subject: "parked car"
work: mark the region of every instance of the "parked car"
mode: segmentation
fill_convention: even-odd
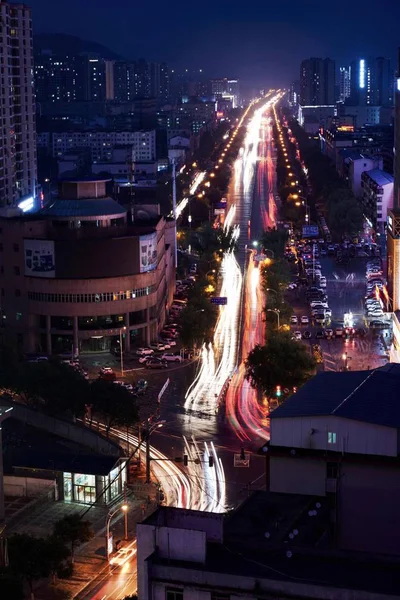
[[[307,316],[302,316],[301,319],[301,324],[306,325],[310,324],[309,323],[309,317]]]
[[[327,328],[324,333],[326,338],[329,339],[333,337],[334,333],[333,329],[329,328]]]
[[[156,358],[150,358],[146,363],[146,368],[149,369],[163,369],[168,367],[167,361]]]
[[[110,381],[115,381],[116,379],[116,375],[112,368],[108,367],[102,367],[99,371],[99,378],[102,379]]]
[[[154,354],[154,350],[152,348],[142,347],[137,349],[136,354],[139,356],[143,356],[150,355]]]
[[[174,339],[167,336],[162,335],[161,338],[162,336],[163,341],[164,341],[171,347],[173,347],[177,345],[177,343]]]
[[[302,335],[300,331],[296,331],[293,333],[293,337],[296,341],[300,341],[302,339]]]
[[[170,347],[168,344],[159,342],[155,342],[150,344],[150,348],[154,350],[155,351],[161,351],[163,352],[170,349]]]
[[[164,353],[161,358],[163,360],[169,362],[174,362],[179,363],[183,361],[182,357],[178,354],[170,353]]]
[[[303,333],[303,339],[311,339],[312,335],[310,331],[309,330],[305,330]]]
[[[324,337],[324,331],[322,330],[317,330],[316,335],[315,333],[315,338],[318,339],[323,339]]]
[[[335,330],[335,337],[343,337],[343,334],[344,332],[342,327],[336,327]]]
[[[292,315],[290,318],[290,323],[293,324],[298,324],[298,317],[296,315]]]

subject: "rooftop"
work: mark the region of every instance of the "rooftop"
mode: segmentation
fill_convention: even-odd
[[[267,597],[261,591],[263,585],[260,580],[286,581],[300,584],[331,588],[325,597],[333,598],[336,590],[348,589],[375,592],[381,598],[385,594],[400,594],[400,581],[397,575],[399,562],[385,562],[372,557],[333,549],[330,522],[331,503],[329,498],[258,491],[254,493],[232,513],[226,516],[162,507],[145,520],[143,524],[172,527],[170,511],[181,514],[180,524],[174,526],[192,530],[192,520],[200,517],[206,522],[202,530],[207,531],[208,519],[223,518],[223,543],[216,543],[207,535],[206,563],[171,559],[156,552],[148,559],[154,567],[180,568],[180,582],[186,582],[185,569],[203,573],[199,582],[208,580],[203,574],[207,572],[243,576],[259,580],[261,597]],[[188,573],[187,580],[193,582],[196,575]],[[321,593],[313,589],[313,597],[322,597]],[[308,597],[306,588],[301,597]],[[223,589],[227,592],[225,582],[221,582]],[[279,595],[276,588],[274,597]],[[363,598],[360,594],[353,597]]]
[[[58,199],[54,201],[47,207],[36,213],[38,217],[43,216],[57,218],[68,218],[89,217],[106,216],[118,218],[126,215],[126,210],[112,198],[107,197],[105,198],[71,199]]]
[[[379,169],[373,169],[365,172],[366,175],[380,186],[383,186],[394,182],[394,177],[390,174],[386,172]]]
[[[21,468],[64,472],[81,473],[96,475],[106,475],[114,468],[118,456],[107,456],[94,451],[88,447],[50,433],[27,424],[14,418],[9,418],[2,425],[3,431],[4,469],[6,473],[10,473],[15,468]]]
[[[398,392],[400,384],[400,365],[393,364],[372,371],[326,372],[319,373],[299,390],[271,413],[271,419],[331,415],[384,426],[400,428],[400,405]]]

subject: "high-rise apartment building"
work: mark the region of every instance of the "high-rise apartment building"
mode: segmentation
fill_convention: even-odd
[[[393,105],[394,80],[389,58],[380,57],[376,58],[362,58],[351,63],[350,92],[349,103],[352,105],[361,105],[384,106],[389,107]]]
[[[393,204],[393,210],[388,212],[387,223],[387,261],[388,283],[388,290],[391,301],[391,309],[393,313],[400,310],[400,48],[399,50],[398,67],[395,91],[395,128],[394,151],[394,181]],[[395,315],[393,323],[393,333],[394,337],[393,342],[396,352],[400,353],[400,323]]]
[[[0,2],[0,48],[1,66],[0,107],[2,123],[0,130],[0,206],[17,205],[21,200],[35,197],[37,174],[35,124],[35,102],[33,74],[32,27],[30,7],[20,4],[10,4],[6,2]]]
[[[351,66],[343,66],[339,68],[339,98],[342,103],[350,96],[351,89],[350,84],[351,70]]]
[[[335,102],[335,61],[328,58],[324,59],[318,58],[311,58],[302,61],[300,71],[300,104],[304,106],[322,106],[333,105]]]
[[[82,101],[86,100],[85,77],[85,57],[69,55],[60,56],[52,54],[48,52],[42,52],[35,55],[34,63],[36,100],[40,103],[45,102],[65,102]]]

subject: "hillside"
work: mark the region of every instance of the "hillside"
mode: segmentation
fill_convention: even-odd
[[[42,50],[50,50],[55,54],[68,54],[91,53],[95,53],[106,59],[117,60],[123,58],[106,47],[99,43],[81,39],[73,35],[63,34],[42,33],[40,34],[34,35],[33,41],[35,53]]]

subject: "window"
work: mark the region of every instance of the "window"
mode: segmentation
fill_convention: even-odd
[[[18,266],[14,266],[14,274],[16,275],[20,275],[20,268]]]
[[[338,477],[338,463],[332,462],[327,462],[327,475],[326,475],[328,479],[337,479]]]
[[[166,592],[165,600],[183,600],[183,589],[177,588],[168,588],[167,587]]]
[[[336,444],[336,440],[337,436],[336,432],[328,432],[328,444]]]

